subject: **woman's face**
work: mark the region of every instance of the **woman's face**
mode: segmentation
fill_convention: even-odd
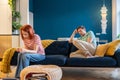
[[[24,39],[29,38],[29,36],[28,32],[26,32],[22,30],[22,34]]]
[[[86,30],[81,28],[80,28],[76,31],[82,36],[84,36],[86,34]]]

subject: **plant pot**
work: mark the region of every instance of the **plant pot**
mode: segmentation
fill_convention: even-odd
[[[19,34],[19,30],[15,30],[11,33],[14,34]]]

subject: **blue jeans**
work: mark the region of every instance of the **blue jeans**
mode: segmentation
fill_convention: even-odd
[[[19,78],[20,77],[20,73],[22,69],[30,65],[30,62],[34,62],[44,60],[45,59],[45,55],[43,55],[36,53],[31,53],[27,52],[25,53],[18,53],[18,56],[17,67],[15,75],[16,78]]]

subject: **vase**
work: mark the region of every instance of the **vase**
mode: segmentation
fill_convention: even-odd
[[[19,34],[19,30],[15,30],[11,33],[14,34]]]

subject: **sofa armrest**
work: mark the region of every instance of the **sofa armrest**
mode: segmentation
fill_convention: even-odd
[[[119,68],[120,64],[120,49],[119,49],[115,51],[114,58],[115,58],[117,62],[117,65]]]

